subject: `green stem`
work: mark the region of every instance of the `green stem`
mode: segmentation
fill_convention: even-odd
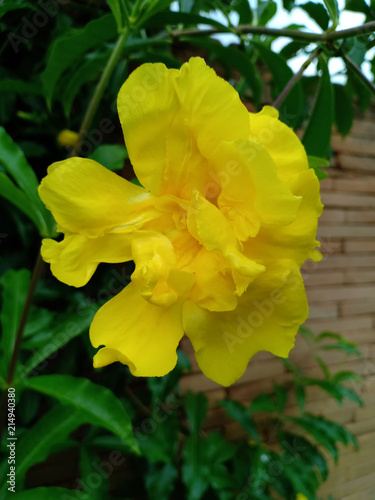
[[[170,36],[174,38],[179,38],[185,36],[206,36],[211,34],[224,33],[230,32],[238,35],[245,34],[270,35],[276,37],[285,37],[293,39],[302,40],[308,42],[324,42],[348,38],[373,32],[375,29],[375,21],[359,26],[348,29],[335,31],[328,31],[320,34],[290,29],[278,29],[260,26],[246,25],[241,25],[234,28],[219,28],[215,27],[204,29],[195,28],[182,30],[174,30],[169,33],[165,33],[154,38],[166,38]]]
[[[39,251],[39,254],[35,264],[31,280],[26,299],[17,333],[12,355],[5,383],[5,387],[2,398],[0,410],[0,445],[1,442],[7,407],[6,405],[7,397],[7,388],[12,386],[15,370],[24,330],[37,283],[43,270],[44,262]]]
[[[362,83],[369,89],[373,96],[375,96],[375,85],[369,80],[367,78],[362,72],[360,68],[348,57],[343,53],[340,54],[347,66]]]
[[[296,74],[295,73],[278,97],[272,104],[273,107],[278,108],[283,101],[291,90],[295,84],[302,76],[304,72],[307,68],[315,59],[322,52],[322,48],[318,47],[302,65]]]
[[[98,83],[83,120],[79,133],[77,142],[72,151],[70,156],[77,156],[85,133],[88,131],[96,112],[106,87],[118,61],[122,53],[126,41],[130,33],[128,27],[125,27],[118,39],[113,51],[105,67],[99,82]]]

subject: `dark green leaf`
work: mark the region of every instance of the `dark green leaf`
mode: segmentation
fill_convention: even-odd
[[[150,462],[145,481],[145,485],[147,489],[149,500],[168,500],[174,488],[175,482],[178,476],[178,473],[175,467],[171,464],[156,465]]]
[[[101,426],[117,435],[127,444],[132,451],[137,452],[137,448],[132,431],[132,424],[121,402],[115,397],[111,391],[104,387],[96,384],[87,379],[79,378],[67,375],[45,375],[29,379],[25,385],[29,388],[58,399],[62,403],[70,406],[82,414],[86,422]]]
[[[42,348],[37,350],[25,363],[16,373],[16,380],[18,381],[22,379],[44,361],[50,357],[55,352],[66,345],[71,340],[86,331],[87,331],[99,306],[91,304],[87,307],[81,307],[79,314],[66,314],[52,325],[48,327],[47,331],[42,337]],[[39,336],[44,332],[39,332]]]
[[[302,41],[296,41],[296,40],[289,43],[282,48],[280,52],[280,55],[287,60],[296,56],[298,52],[302,49],[306,47],[307,43]]]
[[[84,421],[80,412],[72,412],[70,408],[57,405],[41,418],[37,422],[34,426],[23,434],[17,443],[17,481],[21,484],[28,469],[35,464],[44,460],[50,455],[55,445],[66,440],[70,433],[81,425]]]
[[[17,500],[76,500],[75,491],[70,489],[63,488],[57,487],[40,487],[18,492],[12,495],[12,499]],[[82,492],[80,492],[79,500],[90,500],[90,496]]]
[[[277,11],[277,4],[272,0],[267,0],[260,2],[259,0],[258,5],[258,25],[261,26],[265,26],[275,15]]]
[[[1,278],[0,283],[2,290],[2,306],[0,318],[2,334],[1,339],[1,368],[0,372],[4,379],[7,373],[14,348],[16,337],[25,303],[30,282],[30,273],[27,269],[15,270],[10,269]]]
[[[3,165],[6,171],[15,181],[33,206],[33,217],[37,217],[37,226],[42,236],[55,236],[55,224],[50,213],[45,207],[39,197],[37,190],[39,183],[33,170],[27,161],[21,149],[6,132],[4,128],[0,126],[0,165]],[[18,192],[17,203],[21,203],[21,197]],[[1,183],[7,183],[2,176]],[[9,183],[5,185],[9,187]]]
[[[342,136],[346,136],[350,132],[353,122],[354,117],[354,113],[351,100],[347,92],[347,88],[344,86],[338,84],[334,84],[335,104],[335,123],[337,130]]]
[[[4,78],[0,80],[0,93],[10,92],[15,93],[21,94],[42,95],[42,90],[40,84],[16,79],[8,78]]]
[[[336,382],[337,383],[350,380],[351,381],[359,382],[363,379],[360,376],[353,372],[349,371],[339,371],[332,376],[332,380]]]
[[[85,83],[89,82],[97,77],[103,69],[109,57],[109,52],[88,58],[74,73],[71,77],[62,95],[61,100],[64,106],[65,115],[69,116],[73,102],[79,91]]]
[[[149,416],[142,419],[139,425],[136,426],[134,430],[137,442],[142,455],[146,457],[150,462],[157,463],[163,462],[166,463],[171,463],[175,462],[177,452],[179,444],[178,434],[179,430],[179,423],[174,409],[165,411],[159,407],[154,407]]]
[[[329,161],[323,158],[319,158],[314,156],[308,155],[308,159],[309,167],[310,168],[314,169],[316,175],[319,180],[321,180],[328,177],[328,175],[324,170],[323,172],[322,167],[329,167]]]
[[[206,396],[202,393],[198,393],[188,392],[185,396],[185,408],[186,414],[189,424],[190,429],[192,434],[198,434],[202,428],[205,421],[206,416],[208,408],[208,401]]]
[[[295,384],[294,389],[296,398],[300,413],[302,414],[304,412],[305,404],[305,398],[306,400],[305,394],[305,390],[304,386],[299,384]]]
[[[89,157],[91,159],[95,161],[109,169],[113,171],[122,169],[124,166],[125,159],[129,157],[125,146],[117,144],[113,145],[102,145],[97,147]]]
[[[38,7],[30,2],[23,0],[3,0],[3,1],[0,6],[0,20],[7,12],[19,9],[30,9],[35,11],[38,10]]]
[[[223,24],[215,20],[208,17],[203,16],[184,12],[177,12],[169,11],[167,12],[159,13],[153,16],[147,23],[147,27],[158,28],[163,28],[167,25],[173,25],[175,26],[181,24],[186,25],[190,25],[205,24],[214,26],[224,30],[230,31],[230,29]]]
[[[322,73],[319,83],[318,94],[306,128],[304,134],[302,141],[305,147],[307,154],[319,157],[327,157],[329,153],[333,120],[333,91],[328,68],[327,63],[323,57],[319,57]]]
[[[277,384],[274,384],[274,390],[276,398],[275,405],[276,403],[276,410],[280,413],[282,413],[284,409],[287,402],[288,396],[288,391],[283,387]]]
[[[298,5],[299,7],[306,11],[311,18],[325,31],[327,30],[329,23],[329,17],[327,11],[323,5],[319,3],[311,2],[306,2],[308,3]]]
[[[69,32],[54,40],[53,44],[50,48],[46,67],[42,75],[42,82],[48,104],[50,105],[53,97],[56,85],[64,71],[70,67],[73,62],[74,62],[91,49],[98,47],[102,47],[105,42],[116,37],[117,32],[115,20],[113,14],[107,14],[98,19],[90,21],[84,28],[76,29]]]
[[[252,44],[259,54],[261,59],[268,67],[272,75],[274,90],[273,94],[275,97],[279,95],[293,76],[293,72],[292,71],[283,57],[273,52],[262,44],[252,41]],[[281,120],[291,127],[295,127],[300,123],[303,113],[304,98],[300,82],[297,82],[283,101],[279,107],[280,117]]]
[[[260,412],[272,412],[276,411],[276,408],[275,403],[273,399],[269,394],[263,393],[254,398],[251,403],[250,407],[250,411],[251,413]]]
[[[236,421],[244,428],[251,438],[255,440],[258,444],[260,442],[260,438],[257,429],[256,425],[251,415],[250,411],[246,408],[240,403],[229,399],[227,399],[220,402],[220,406],[224,407],[229,417]]]
[[[124,25],[123,18],[122,10],[121,7],[120,0],[106,0],[115,18],[117,26],[118,32],[122,32],[121,31]]]
[[[371,10],[369,6],[365,1],[366,0],[347,0],[345,6],[345,10],[347,10],[355,12],[360,12],[366,14],[366,16],[371,16]]]
[[[98,471],[101,471],[101,462],[100,457],[84,446],[80,446],[79,453],[80,484],[82,487],[83,492],[90,496],[90,500],[101,500],[110,496],[108,491],[109,487],[108,479],[110,472],[104,471],[98,474]],[[95,487],[92,487],[92,479],[94,473],[99,480],[99,482],[95,482]]]
[[[332,21],[332,24],[331,29],[335,30],[338,25],[339,21],[339,17],[340,13],[338,4],[337,0],[323,0]]]
[[[359,67],[361,66],[365,59],[366,54],[367,50],[367,44],[362,42],[362,41],[357,38],[353,38],[352,41],[350,50],[346,53],[346,56],[350,59]],[[345,42],[348,43],[348,40]]]

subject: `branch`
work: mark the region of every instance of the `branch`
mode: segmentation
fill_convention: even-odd
[[[273,107],[278,108],[295,84],[302,76],[304,72],[307,68],[313,61],[322,52],[322,48],[318,47],[302,65],[298,72],[294,74],[283,90],[278,97],[272,104]]]
[[[375,20],[363,25],[343,30],[322,32],[321,34],[301,31],[286,28],[278,29],[260,26],[245,25],[241,25],[234,28],[224,28],[213,27],[204,29],[192,28],[181,30],[173,30],[168,33],[164,33],[154,38],[159,39],[167,38],[170,36],[173,38],[180,38],[186,36],[205,36],[213,34],[226,33],[232,33],[237,35],[246,34],[268,35],[278,37],[283,37],[310,42],[322,42],[343,39],[356,36],[361,35],[375,31]]]

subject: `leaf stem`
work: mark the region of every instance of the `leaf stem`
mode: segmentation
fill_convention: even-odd
[[[79,155],[79,150],[83,139],[91,124],[96,112],[105,89],[114,70],[117,62],[123,50],[125,43],[130,33],[129,27],[125,27],[123,31],[120,35],[100,79],[87,109],[79,131],[78,139],[72,151],[70,156],[75,156]]]
[[[302,76],[304,72],[307,68],[319,55],[322,51],[322,47],[318,47],[302,65],[298,71],[298,72],[294,74],[278,97],[272,104],[273,107],[278,108],[283,101],[291,90],[295,84]]]
[[[3,428],[5,422],[7,393],[7,388],[12,386],[15,370],[24,330],[37,283],[43,270],[44,264],[40,251],[33,270],[30,284],[17,333],[12,355],[8,370],[7,376],[5,382],[5,389],[2,397],[0,411],[0,445],[1,443]]]
[[[228,28],[224,26],[221,28],[215,27],[204,29],[192,28],[181,30],[172,30],[171,32],[160,35],[154,38],[160,39],[169,37],[178,38],[185,36],[206,36],[211,34],[224,33],[230,32],[238,35],[247,34],[268,35],[278,37],[284,37],[311,42],[324,42],[338,40],[348,38],[373,32],[375,29],[375,21],[348,29],[333,31],[328,31],[321,33],[314,33],[285,28],[279,29],[260,26],[246,25],[242,25],[235,27]]]

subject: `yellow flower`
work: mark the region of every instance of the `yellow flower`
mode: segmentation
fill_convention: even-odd
[[[300,493],[298,493],[296,499],[297,500],[308,500],[308,498],[304,495]]]
[[[86,284],[100,262],[116,263],[134,260],[135,268],[131,283],[98,311],[91,326],[90,337],[94,347],[103,346],[94,357],[94,367],[101,367],[116,361],[129,365],[131,372],[138,376],[163,376],[175,367],[177,346],[184,333],[191,339],[200,368],[208,377],[223,385],[230,385],[243,374],[250,358],[259,350],[267,350],[278,356],[287,357],[299,326],[307,318],[308,309],[299,267],[308,258],[319,260],[316,237],[317,219],[321,212],[318,181],[313,170],[309,168],[304,148],[292,130],[278,120],[278,111],[266,105],[260,113],[248,113],[235,90],[199,58],[193,58],[179,70],[167,69],[163,64],[144,64],[132,73],[121,89],[118,98],[118,110],[130,159],[142,187],[133,184],[89,159],[73,158],[53,164],[39,189],[40,196],[52,213],[65,237],[62,242],[43,240],[42,254],[56,277],[67,284],[78,287]]]

